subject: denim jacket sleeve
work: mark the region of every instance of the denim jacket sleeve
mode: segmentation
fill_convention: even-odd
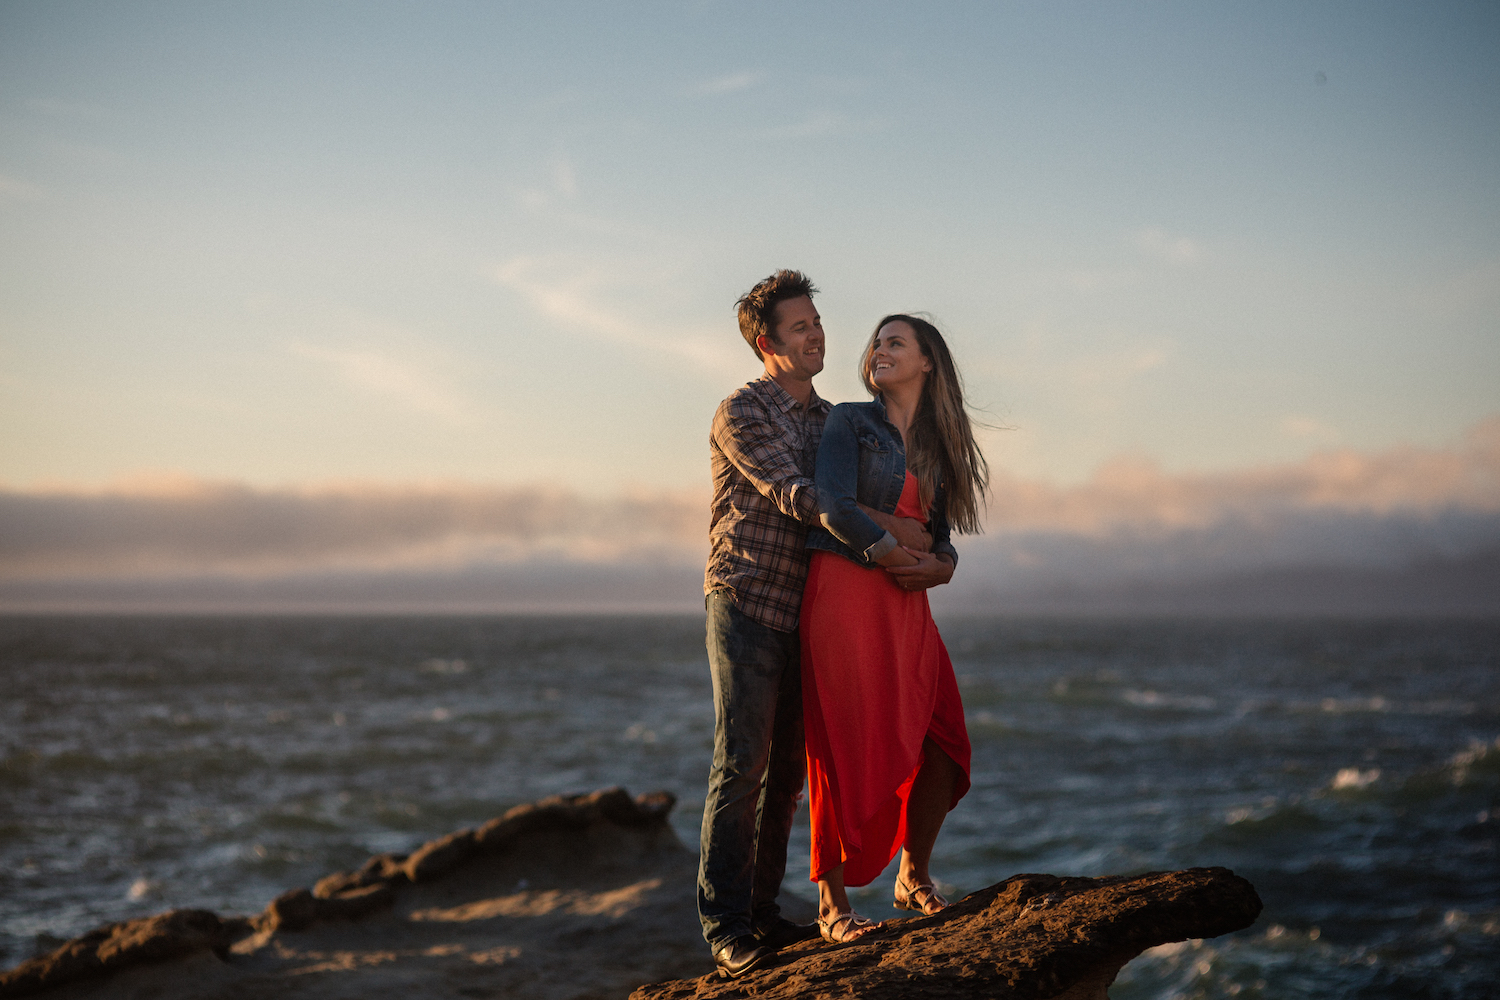
[[[859,508],[858,499],[861,458],[858,434],[850,421],[850,410],[845,404],[833,408],[826,422],[817,458],[815,473],[821,524],[842,543],[869,562],[878,560],[897,546],[895,538],[879,526]]]
[[[954,566],[958,564],[958,554],[951,541],[951,527],[947,515],[946,490],[940,486],[934,499],[929,526],[933,538],[931,551],[935,554],[944,554],[950,557]]]

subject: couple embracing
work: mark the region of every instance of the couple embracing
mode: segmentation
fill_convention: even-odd
[[[901,851],[893,905],[930,915],[945,907],[927,867],[944,816],[969,789],[970,746],[953,669],[930,613],[925,590],[949,581],[958,560],[949,534],[977,531],[989,473],[973,435],[957,372],[941,335],[930,322],[903,313],[882,318],[862,354],[859,370],[872,401],[831,406],[813,391],[812,380],[824,365],[824,336],[811,282],[798,271],[780,270],[757,284],[737,302],[740,331],[765,366],[764,375],[733,393],[717,409],[711,431],[713,494],[706,580],[707,642],[716,717],[714,753],[702,824],[698,898],[700,919],[720,975],[735,977],[765,964],[780,947],[818,934],[834,944],[875,932],[882,925],[854,912],[844,887],[869,885]],[[812,878],[820,887],[817,925],[804,927],[782,917],[777,902],[796,803],[805,778],[809,786]]]

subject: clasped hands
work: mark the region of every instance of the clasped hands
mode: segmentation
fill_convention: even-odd
[[[886,526],[899,544],[879,562],[898,586],[911,592],[949,583],[955,567],[947,555],[931,553],[932,538],[920,520],[892,516]]]

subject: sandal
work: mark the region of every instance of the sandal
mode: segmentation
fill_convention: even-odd
[[[853,940],[879,929],[882,925],[856,913],[850,911],[833,915],[831,919],[818,918],[817,926],[824,941],[831,944],[838,944]]]
[[[894,908],[913,910],[928,916],[950,906],[948,901],[936,891],[932,883],[925,883],[909,886],[898,876],[895,886],[893,904]]]

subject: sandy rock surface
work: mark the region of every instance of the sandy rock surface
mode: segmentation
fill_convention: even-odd
[[[892,921],[885,931],[842,947],[807,941],[783,952],[771,966],[734,981],[718,979],[699,931],[695,905],[696,855],[680,842],[665,820],[674,800],[661,792],[633,798],[618,788],[519,806],[480,827],[448,834],[407,855],[378,855],[355,871],[330,874],[311,888],[289,890],[254,917],[222,917],[203,910],[179,910],[98,929],[0,975],[0,998],[42,996],[54,1000],[332,1000],[521,997],[555,1000],[631,997],[636,1000],[737,997],[834,998],[994,997],[1021,1000],[1102,1000],[1121,966],[1147,948],[1173,941],[1216,936],[1249,926],[1260,913],[1261,903],[1250,883],[1219,867],[1095,880],[1023,874],[975,893],[937,915]],[[788,917],[811,921],[811,906],[782,894]]]
[[[711,976],[641,987],[630,1000],[705,1000],[709,998],[860,998],[866,1000],[981,997],[1012,1000],[1107,1000],[1106,989],[1126,962],[1150,947],[1174,941],[1217,936],[1250,926],[1261,912],[1261,901],[1250,883],[1223,868],[1198,868],[1137,876],[1094,879],[1020,875],[969,896],[938,914],[896,922],[880,932],[834,948],[812,941],[784,951],[774,965],[730,982]]]
[[[386,873],[396,877],[375,884],[389,903],[353,920],[335,916],[344,902],[314,897],[308,890],[286,894],[258,918],[220,921],[204,911],[175,911],[197,915],[176,920],[192,938],[109,973],[42,988],[0,989],[0,996],[40,995],[50,1000],[203,1000],[389,998],[411,1000],[525,996],[551,1000],[624,997],[640,983],[710,972],[713,966],[699,931],[693,892],[697,859],[670,830],[661,803],[622,823],[600,814],[597,795],[566,803],[538,821],[534,805],[515,810],[531,824],[491,852],[479,845],[434,867],[424,881],[411,882],[401,864]],[[124,934],[95,933],[65,945],[96,951],[101,941],[140,938],[144,922],[132,921]],[[441,848],[412,854],[416,870],[437,857]],[[349,873],[333,888],[357,894],[370,886],[347,886],[359,873]],[[223,923],[234,940],[226,944],[212,923]],[[158,946],[177,937],[157,935]]]

